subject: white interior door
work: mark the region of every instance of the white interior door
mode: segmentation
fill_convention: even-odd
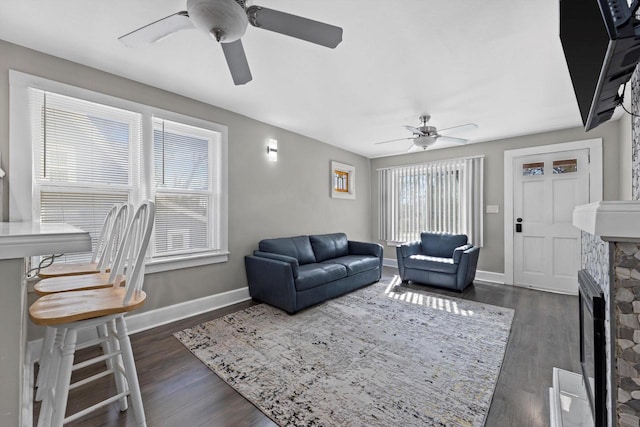
[[[576,150],[519,157],[515,158],[513,167],[514,179],[514,284],[564,293],[577,294],[577,272],[580,267],[581,233],[572,224],[572,215],[574,206],[589,203],[589,149]]]

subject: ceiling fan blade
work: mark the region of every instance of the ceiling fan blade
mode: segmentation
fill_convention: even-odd
[[[447,136],[440,136],[437,141],[449,142],[459,144],[464,144],[468,142],[470,140],[466,139],[453,137]]]
[[[414,139],[411,137],[407,137],[409,138],[402,138],[390,140],[379,142],[374,143],[374,145],[383,144],[387,143],[400,141],[405,140]]]
[[[252,80],[252,76],[243,47],[241,40],[239,39],[230,43],[221,43],[224,54],[235,85],[242,85],[247,83]]]
[[[424,136],[425,134],[419,129],[415,127],[409,126],[404,126],[405,128],[411,132],[416,135],[420,135]]]
[[[195,28],[190,19],[187,11],[182,11],[151,23],[122,36],[117,39],[129,47],[141,47],[158,41],[180,30]]]
[[[316,44],[331,48],[335,48],[342,40],[342,28],[335,26],[279,11],[258,6],[252,6],[247,9],[247,14],[249,18],[249,22],[254,26],[310,42]]]
[[[438,133],[446,132],[450,134],[452,130],[454,132],[452,133],[476,129],[478,128],[478,125],[474,123],[470,123],[466,124],[460,125],[438,130]]]

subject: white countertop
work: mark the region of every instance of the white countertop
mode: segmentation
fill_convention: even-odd
[[[0,259],[9,259],[22,258],[27,256],[42,255],[57,253],[67,253],[91,251],[91,240],[88,232],[68,224],[58,223],[22,222],[0,222]]]
[[[575,207],[573,214],[573,225],[578,228],[591,234],[596,235],[607,241],[635,241],[640,240],[640,201],[602,201]]]

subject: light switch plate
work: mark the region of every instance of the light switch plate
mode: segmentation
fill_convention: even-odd
[[[499,213],[499,205],[487,205],[486,208],[486,213]]]

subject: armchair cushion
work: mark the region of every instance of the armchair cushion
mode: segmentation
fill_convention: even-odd
[[[349,253],[347,236],[343,233],[333,233],[335,234],[313,235],[309,236],[309,240],[315,256],[316,262],[321,262],[326,260],[348,255]]]
[[[259,250],[263,252],[269,252],[289,256],[297,259],[300,265],[311,263],[315,263],[316,259],[308,236],[295,236],[297,237],[266,239],[259,242]]]
[[[451,274],[456,274],[458,267],[453,261],[453,258],[446,258],[421,255],[412,255],[407,258],[404,261],[405,268],[409,268]]]
[[[347,270],[345,266],[340,264],[321,263],[312,263],[300,266],[298,276],[295,280],[295,286],[298,291],[301,291],[313,288],[342,278],[347,276]]]
[[[439,257],[446,257],[450,258],[453,257],[454,250],[458,247],[467,243],[467,236],[464,234],[453,234],[443,233],[423,232],[421,235],[421,251],[423,255]]]

